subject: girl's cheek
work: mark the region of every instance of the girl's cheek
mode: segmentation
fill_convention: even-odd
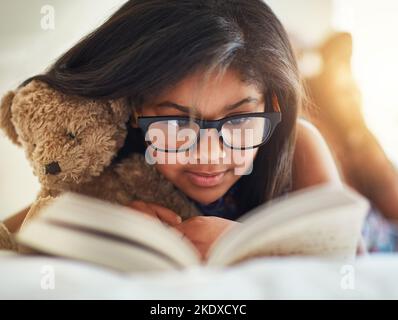
[[[184,170],[184,166],[183,165],[175,164],[156,164],[156,167],[158,171],[170,181],[174,183],[176,183],[180,178],[181,177]]]
[[[161,173],[170,179],[176,180],[185,169],[193,167],[191,166],[200,162],[187,152],[172,153],[156,152],[156,167]],[[224,165],[226,168],[231,169],[233,175],[242,176],[240,175],[250,174],[253,166],[253,162],[258,151],[258,149],[241,150],[232,150],[228,148],[225,148],[225,156],[220,160],[220,164]]]
[[[233,174],[241,176],[242,175],[246,175],[251,173],[253,168],[253,163],[258,151],[258,149],[249,149],[247,150],[233,150],[231,157],[232,161],[232,165],[234,169]]]
[[[152,151],[150,156],[152,162],[158,165],[171,165],[182,166],[188,164],[193,161],[192,156],[190,156],[188,152],[164,152],[158,151],[154,150],[156,151]]]

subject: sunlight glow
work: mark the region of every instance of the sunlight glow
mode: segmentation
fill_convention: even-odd
[[[398,34],[398,0],[381,0],[376,3],[369,0],[364,1],[356,0],[335,0],[335,6],[333,23],[335,29],[349,31],[353,36],[353,58],[352,63],[354,75],[361,89],[363,101],[363,110],[367,125],[374,133],[390,158],[397,167],[398,165],[398,101],[397,97],[398,91]]]

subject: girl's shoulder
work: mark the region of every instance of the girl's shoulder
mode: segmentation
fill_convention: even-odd
[[[293,163],[293,190],[299,189],[316,184],[330,182],[342,183],[339,174],[331,152],[324,138],[317,128],[309,121],[304,118],[299,118],[297,121],[297,133]]]
[[[297,129],[298,133],[304,133],[311,134],[315,136],[319,136],[322,137],[321,133],[319,131],[315,125],[309,120],[305,117],[303,116],[299,116],[297,119]]]

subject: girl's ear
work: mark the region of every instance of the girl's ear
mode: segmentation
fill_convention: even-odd
[[[12,119],[12,115],[11,108],[13,100],[15,93],[12,91],[10,91],[5,94],[1,100],[0,105],[0,128],[5,132],[8,137],[13,143],[17,145],[21,145],[21,144],[18,140],[18,135],[13,124],[11,120]]]

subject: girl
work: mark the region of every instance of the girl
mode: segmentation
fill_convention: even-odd
[[[291,191],[324,182],[340,183],[340,179],[326,144],[316,129],[306,121],[297,119],[304,96],[296,61],[285,30],[270,8],[261,0],[131,0],[126,3],[101,26],[68,51],[44,74],[27,79],[22,85],[34,79],[38,79],[67,94],[74,94],[97,99],[115,99],[125,97],[135,113],[125,146],[118,155],[118,161],[131,152],[145,152],[152,148],[152,155],[167,160],[156,164],[157,170],[189,197],[205,215],[182,221],[169,209],[140,201],[132,202],[132,207],[156,216],[174,226],[193,242],[204,256],[214,240],[228,228],[237,223],[236,219],[249,210],[269,200]],[[151,128],[166,135],[168,142],[151,137]],[[250,129],[251,135],[248,139],[242,134],[235,135],[233,129],[241,130]],[[177,144],[181,129],[189,129],[189,134],[183,137],[183,144]],[[209,139],[216,143],[206,144]]]

